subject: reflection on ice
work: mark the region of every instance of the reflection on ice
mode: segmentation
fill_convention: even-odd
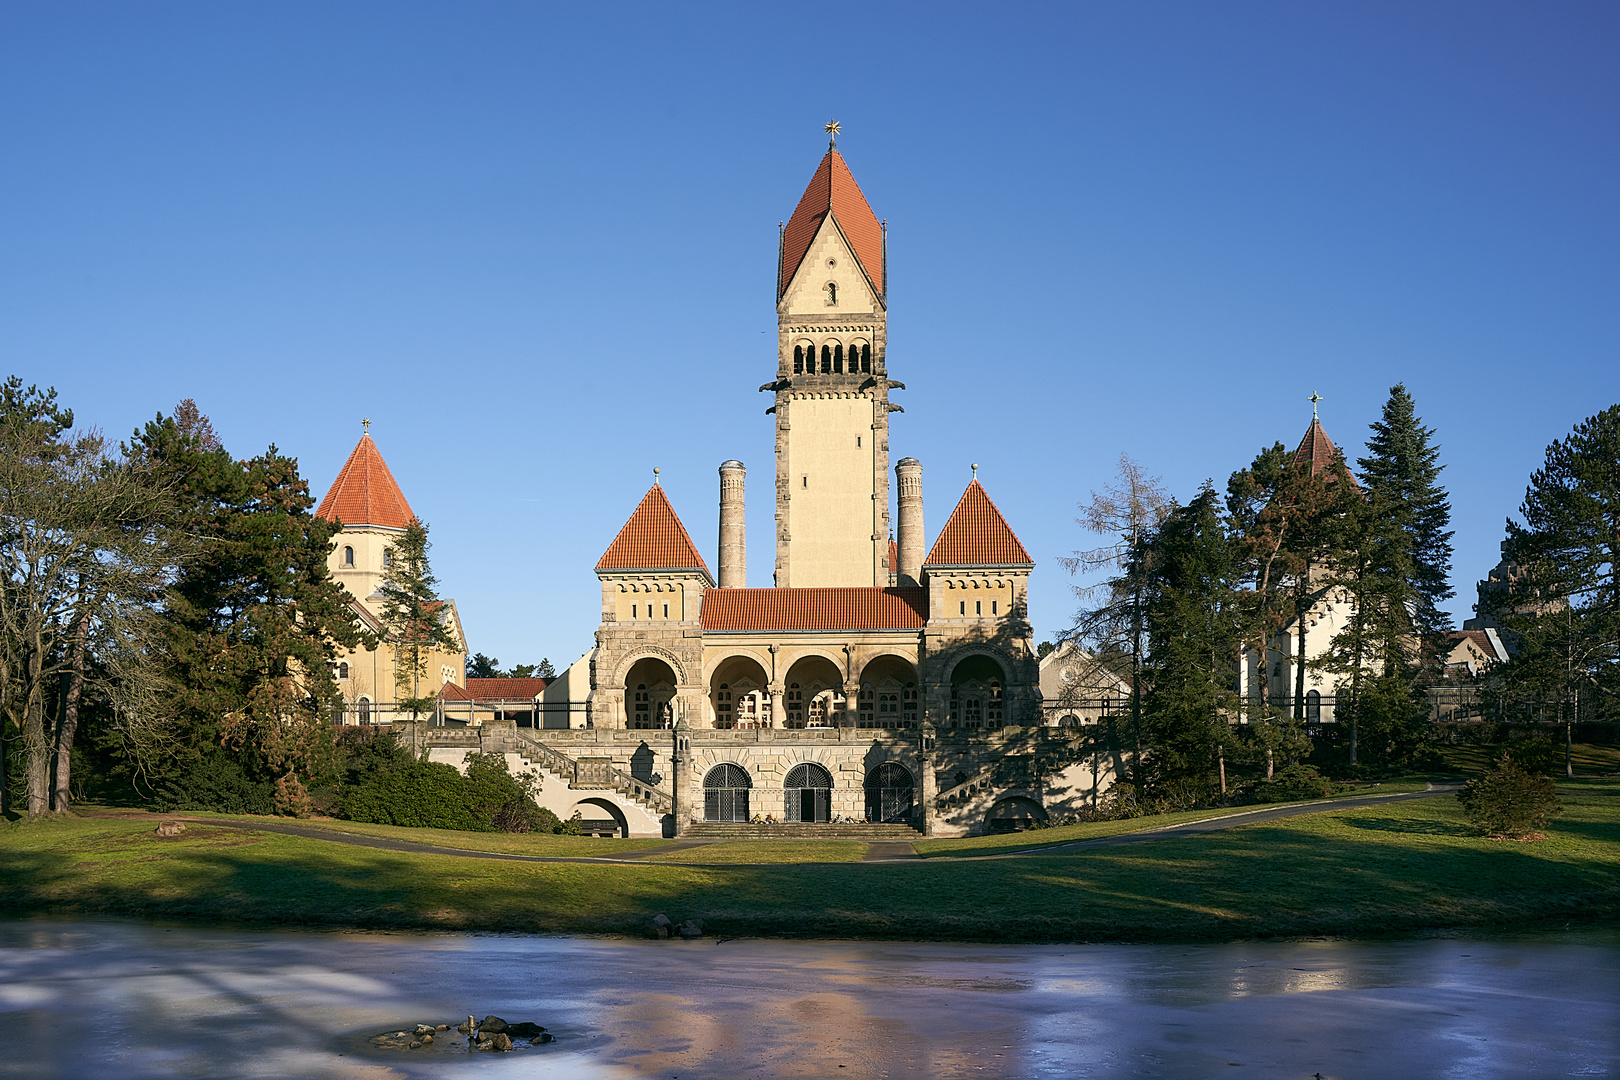
[[[10,1075],[97,1077],[301,1076],[318,1077],[534,1076],[609,1078],[641,1076],[1093,1076],[1226,1074],[1258,1077],[1612,1075],[1616,1070],[1620,952],[1613,934],[1507,942],[1255,943],[1212,946],[981,946],[828,942],[637,942],[456,934],[330,934],[217,930],[116,923],[0,922],[0,1028]],[[457,1023],[470,1012],[535,1020],[553,1030],[559,1042],[508,1055],[378,1050],[369,1037],[418,1023]],[[94,1016],[94,1037],[62,1038]]]

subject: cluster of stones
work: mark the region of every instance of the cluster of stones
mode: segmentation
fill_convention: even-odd
[[[514,1049],[514,1039],[526,1039],[531,1047],[552,1041],[553,1037],[544,1027],[530,1022],[511,1023],[492,1014],[479,1021],[470,1014],[455,1030],[458,1034],[467,1036],[467,1045],[471,1050],[503,1052]],[[412,1029],[389,1032],[373,1037],[372,1044],[381,1049],[421,1050],[434,1046],[436,1038],[449,1046],[461,1046],[460,1041],[449,1035],[450,1024],[431,1025],[419,1024]]]
[[[703,937],[703,919],[691,918],[677,925],[670,920],[667,915],[660,913],[651,920],[647,928],[647,937],[657,940],[664,940],[674,936],[689,940]]]

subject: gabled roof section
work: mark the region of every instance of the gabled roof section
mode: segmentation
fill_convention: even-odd
[[[1310,426],[1295,453],[1296,462],[1301,468],[1308,466],[1312,476],[1319,476],[1330,471],[1334,464],[1341,458],[1341,454],[1327,434],[1317,418],[1313,417]],[[1351,482],[1356,491],[1362,490],[1352,474]]]
[[[531,701],[538,697],[548,684],[548,680],[541,678],[467,678],[465,688],[448,682],[441,688],[441,696],[448,700],[483,702],[514,702]]]
[[[702,625],[706,632],[792,631],[921,630],[926,620],[926,594],[922,588],[829,587],[821,588],[749,588],[714,590],[705,594],[702,610]]]
[[[660,485],[655,482],[596,566],[596,570],[697,570],[712,582],[712,577]]]
[[[784,295],[827,215],[832,215],[879,296],[886,295],[883,230],[836,147],[831,147],[822,160],[783,231],[778,288],[778,300]]]
[[[365,525],[404,529],[415,516],[369,434],[364,434],[318,507],[317,516],[346,526]]]
[[[1012,565],[1034,566],[1033,561],[981,484],[975,479],[970,484],[938,537],[923,565],[960,566],[985,565],[1003,566]]]

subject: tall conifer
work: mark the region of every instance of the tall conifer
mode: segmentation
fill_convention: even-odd
[[[436,591],[437,581],[428,559],[429,544],[426,524],[413,517],[402,536],[386,549],[386,572],[378,590],[383,602],[379,617],[389,633],[395,656],[395,675],[399,706],[416,718],[434,707],[434,697],[421,694],[429,657],[435,651],[454,653],[460,646],[446,624],[444,606]]]

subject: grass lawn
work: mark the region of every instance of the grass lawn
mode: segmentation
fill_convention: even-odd
[[[711,935],[799,934],[804,936],[984,940],[1202,940],[1268,936],[1404,934],[1449,927],[1524,927],[1620,917],[1620,800],[1594,795],[1571,800],[1541,843],[1492,842],[1473,835],[1452,797],[1382,804],[1086,853],[1037,855],[1008,860],[933,859],[899,863],[702,866],[661,863],[526,863],[389,852],[298,837],[195,825],[176,838],[156,837],[150,821],[71,818],[0,826],[0,892],[9,913],[94,914],[261,924],[635,934],[654,913],[705,918]]]
[[[1031,849],[1155,829],[1190,821],[1219,817],[1280,804],[1258,804],[1254,806],[1213,808],[1128,819],[1090,822],[1037,830],[952,839],[932,839],[916,841],[914,848],[925,858],[965,857]],[[1334,798],[1376,794],[1390,794],[1425,790],[1426,781],[1416,780],[1360,786],[1335,794]]]
[[[1440,753],[1450,771],[1470,775],[1482,773],[1490,767],[1495,757],[1504,749],[1513,749],[1508,745],[1459,744],[1441,746]],[[1620,773],[1620,746],[1578,743],[1571,746],[1571,761],[1576,774],[1614,776]],[[1548,733],[1555,743],[1556,763],[1549,774],[1562,782],[1564,778],[1564,756],[1562,730],[1549,728]]]
[[[462,831],[413,828],[323,818],[298,822],[303,825],[339,832],[359,834],[469,850],[544,856],[600,856],[653,847],[668,846],[672,841],[657,839],[596,838],[545,833],[466,832]],[[288,823],[288,818],[261,818],[249,815],[229,815],[204,812],[184,812],[173,816],[194,819],[218,818],[244,822],[262,821]]]
[[[847,863],[861,861],[869,847],[865,842],[849,840],[740,840],[710,843],[666,854],[651,855],[637,861],[658,863],[723,864]]]

